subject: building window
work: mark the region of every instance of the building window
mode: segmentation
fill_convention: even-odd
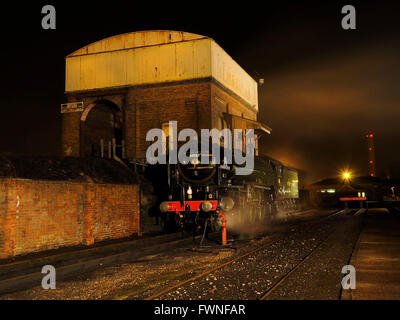
[[[161,128],[164,133],[166,138],[168,139],[169,135],[169,122],[164,122],[161,124]]]
[[[164,122],[161,124],[161,128],[165,136],[165,140],[163,136],[163,141],[161,141],[167,145],[168,147],[169,143],[169,133],[170,129],[169,122]]]

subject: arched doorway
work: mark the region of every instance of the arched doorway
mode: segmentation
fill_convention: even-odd
[[[123,137],[122,128],[122,113],[118,106],[109,100],[100,100],[95,103],[87,107],[83,113],[81,119],[81,155],[88,157],[101,157],[101,140],[103,140],[105,153],[107,157],[107,149],[110,142],[115,138],[117,147],[116,149],[118,157],[122,157],[122,141]]]

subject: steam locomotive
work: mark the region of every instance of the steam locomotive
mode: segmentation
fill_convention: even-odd
[[[298,203],[299,194],[298,189],[298,170],[285,166],[277,160],[263,156],[254,156],[254,169],[250,175],[237,175],[235,170],[239,165],[211,164],[204,165],[200,163],[201,153],[191,161],[186,163],[159,165],[150,166],[151,180],[157,182],[154,186],[159,199],[159,210],[161,223],[165,231],[187,230],[208,232],[220,230],[223,222],[221,212],[226,216],[228,221],[233,219],[243,224],[264,224],[280,210],[294,210]]]

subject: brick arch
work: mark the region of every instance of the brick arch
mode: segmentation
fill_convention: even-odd
[[[96,105],[96,103],[93,103],[91,104],[87,107],[86,107],[81,116],[80,120],[82,121],[86,121],[86,119],[89,113]]]
[[[112,108],[117,109],[121,112],[121,108],[114,102],[108,99],[100,99],[90,104],[86,107],[81,116],[80,120],[82,121],[86,121],[88,115],[96,105],[100,104],[104,104],[108,105]]]
[[[100,99],[86,107],[80,118],[81,136],[81,155],[85,157],[100,157],[101,153],[101,141],[102,139],[105,147],[104,151],[106,156],[107,152],[108,142],[115,138],[118,146],[122,145],[122,135],[123,125],[121,109],[112,101],[104,99]],[[117,149],[117,154],[121,156],[121,146]]]

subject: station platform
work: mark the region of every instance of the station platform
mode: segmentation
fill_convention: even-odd
[[[356,245],[349,264],[354,266],[356,271],[356,290],[342,290],[342,299],[347,300],[400,300],[400,215],[391,213],[386,209],[369,209],[364,219],[364,224],[360,236]]]

